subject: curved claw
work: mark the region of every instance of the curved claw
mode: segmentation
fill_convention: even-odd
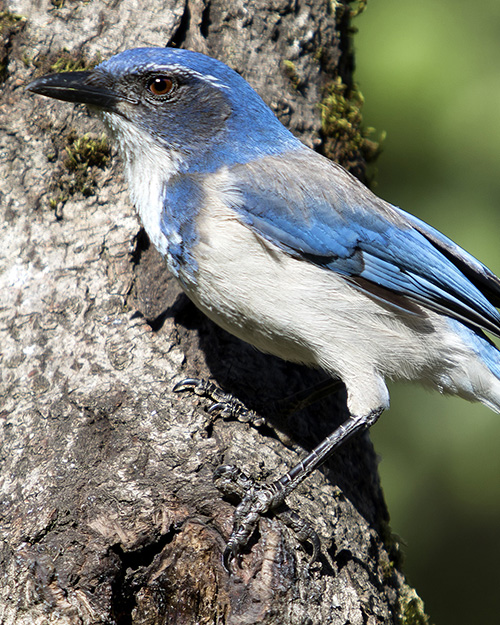
[[[213,476],[215,480],[229,476],[236,476],[243,473],[234,465],[219,465],[215,470]]]
[[[237,467],[233,465],[221,465],[214,471],[213,478],[216,488],[227,495],[235,495],[242,501],[247,493],[254,484],[253,480],[252,480]]]
[[[225,402],[217,402],[208,408],[207,412],[210,414],[215,414],[224,418],[227,417],[232,417],[232,411],[230,406]]]
[[[202,384],[202,380],[194,378],[187,378],[182,380],[175,384],[173,388],[173,392],[182,392],[188,390],[194,390]]]
[[[312,548],[312,554],[309,561],[309,565],[313,564],[318,558],[321,548],[321,542],[317,533],[311,525],[305,521],[297,514],[291,510],[287,510],[278,514],[279,518],[294,532],[295,536],[299,542],[304,543],[308,542]]]
[[[222,560],[223,566],[227,573],[231,574],[232,573],[231,566],[232,561],[236,555],[231,548],[227,545],[223,553]]]

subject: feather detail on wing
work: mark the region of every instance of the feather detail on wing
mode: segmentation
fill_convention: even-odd
[[[500,280],[476,259],[436,230],[414,217],[378,198],[342,168],[308,149],[304,148],[278,156],[266,157],[231,168],[229,179],[233,181],[225,193],[226,201],[257,234],[293,256],[344,276],[352,285],[384,303],[415,313],[420,305],[500,336],[500,316],[495,307],[500,305]]]

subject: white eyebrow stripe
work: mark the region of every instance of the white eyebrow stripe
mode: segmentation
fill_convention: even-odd
[[[229,86],[223,83],[216,77],[211,75],[206,75],[208,74],[202,75],[200,73],[199,78],[201,79],[216,86],[229,90],[230,88]]]
[[[173,65],[169,67],[176,70],[179,69],[185,73],[195,77],[202,81],[213,85],[219,87],[226,89],[230,89],[230,87],[220,81],[220,79],[213,75],[209,74],[204,74],[191,69],[181,65]]]
[[[229,86],[223,83],[220,79],[213,75],[209,74],[204,74],[180,64],[169,64],[164,66],[160,66],[151,62],[150,64],[146,64],[141,67],[141,71],[159,71],[157,72],[181,71],[186,74],[193,76],[205,82],[221,88],[229,90]]]

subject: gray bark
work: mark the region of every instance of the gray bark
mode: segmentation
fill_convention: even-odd
[[[276,423],[265,402],[311,385],[323,376],[261,354],[215,327],[183,296],[137,222],[113,148],[109,162],[75,171],[69,165],[68,135],[100,137],[103,127],[83,108],[27,94],[22,85],[50,68],[59,57],[68,60],[104,58],[129,47],[174,43],[216,56],[243,74],[291,129],[310,145],[321,146],[319,103],[325,83],[338,72],[349,82],[351,59],[347,44],[348,8],[340,3],[314,1],[104,0],[84,1],[12,0],[4,8],[23,17],[1,31],[6,70],[0,98],[0,294],[1,421],[0,510],[0,624],[302,623],[396,623],[407,606],[419,604],[398,570],[376,469],[376,458],[367,436],[349,443],[287,502],[315,527],[323,542],[320,562],[308,567],[310,553],[276,517],[265,518],[231,577],[222,569],[221,553],[231,529],[234,502],[225,501],[212,484],[212,473],[219,464],[236,463],[249,474],[265,478],[281,475],[345,417],[345,398],[340,395],[293,416],[288,424]],[[277,430],[213,419],[206,413],[207,400],[171,392],[174,383],[190,375],[211,378],[268,418]],[[297,90],[281,62],[291,60],[303,86]]]

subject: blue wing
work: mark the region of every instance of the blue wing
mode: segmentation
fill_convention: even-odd
[[[411,311],[410,302],[415,302],[500,336],[500,316],[495,307],[500,304],[500,280],[480,262],[443,235],[423,222],[378,198],[346,171],[308,149],[276,157],[267,157],[233,168],[237,183],[228,190],[229,204],[253,230],[291,255],[340,274],[356,286],[394,306],[396,296],[408,302],[402,306]]]

